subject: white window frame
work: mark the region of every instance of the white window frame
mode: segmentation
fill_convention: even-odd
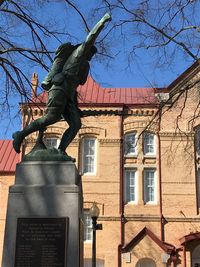
[[[198,196],[197,194],[198,203],[198,207],[200,210],[200,168],[198,168],[197,171],[197,191],[196,189]]]
[[[143,137],[143,151],[144,155],[156,155],[156,135],[154,133],[148,132],[144,132]],[[150,149],[148,148],[152,147],[153,149],[153,151],[149,151]],[[152,138],[152,140],[149,139]]]
[[[84,137],[82,141],[82,171],[83,175],[95,175],[96,173],[96,166],[97,150],[97,141],[95,137]],[[90,140],[94,141],[94,155],[85,155],[85,142],[88,140]],[[94,165],[93,167],[93,171],[86,171],[85,168],[86,161],[85,158],[87,157],[93,157],[93,161]]]
[[[135,169],[130,169],[126,168],[124,172],[124,181],[125,179],[124,188],[124,199],[125,203],[136,204],[137,204],[138,200],[138,183],[137,170]],[[131,199],[131,188],[134,192],[135,198],[133,199]],[[127,190],[127,184],[128,182],[129,188],[128,193]],[[134,183],[131,182],[131,180],[133,181],[134,179]]]
[[[44,142],[47,148],[58,148],[58,147],[60,143],[60,139],[58,137],[52,136],[53,137],[49,136],[47,136],[44,138]],[[54,146],[48,145],[49,140],[51,142],[53,141],[51,140],[56,141],[56,145]]]
[[[137,133],[135,132],[129,132],[131,133],[126,133],[124,139],[124,155],[127,156],[133,156],[137,155]],[[127,146],[128,146],[128,142],[130,142],[126,139],[128,139],[132,136],[134,136],[135,142],[133,145],[131,142],[130,147],[130,149],[134,149],[134,151],[129,152]]]
[[[85,209],[83,214],[84,218],[84,242],[89,243],[93,242],[92,241],[92,234],[93,236],[92,229],[92,219],[89,213],[89,212],[88,208],[87,210]]]
[[[199,127],[196,129],[195,140],[196,138],[195,143],[196,147],[195,150],[196,148],[196,153],[199,158],[200,156],[200,127]]]
[[[144,196],[144,203],[147,204],[157,204],[157,173],[155,168],[145,168],[143,172],[143,182],[144,190],[143,188]],[[147,174],[149,173],[153,174],[153,185],[149,184],[147,184]],[[149,188],[153,188],[154,195],[153,193],[154,198],[152,201],[149,196],[149,194],[147,197],[147,190],[149,190]]]

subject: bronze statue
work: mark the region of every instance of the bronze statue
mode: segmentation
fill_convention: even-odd
[[[16,152],[20,154],[20,149],[23,139],[30,134],[36,131],[43,131],[46,127],[59,121],[62,116],[65,119],[69,126],[62,136],[58,149],[62,154],[66,155],[65,150],[76,135],[81,126],[81,118],[80,111],[77,104],[77,94],[76,90],[79,85],[82,85],[86,82],[90,67],[89,62],[97,51],[97,50],[94,44],[97,37],[103,28],[106,22],[111,20],[111,16],[107,13],[102,18],[89,33],[85,41],[81,44],[74,46],[69,43],[63,44],[57,49],[55,58],[51,69],[44,81],[42,83],[43,88],[48,91],[47,114],[40,118],[32,122],[21,131],[13,132],[13,146]]]

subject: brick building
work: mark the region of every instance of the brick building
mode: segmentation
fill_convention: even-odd
[[[165,89],[151,88],[103,88],[90,78],[85,85],[79,88],[79,108],[95,115],[82,118],[82,127],[68,149],[69,155],[75,157],[77,166],[82,176],[84,199],[84,218],[85,222],[84,249],[85,267],[91,266],[91,248],[92,244],[91,227],[91,219],[88,211],[95,200],[100,210],[100,216],[98,220],[103,226],[103,231],[97,231],[97,267],[152,267],[171,266],[196,267],[200,266],[200,177],[199,173],[200,155],[200,127],[199,110],[200,94],[198,80],[200,76],[200,65],[198,60]],[[36,96],[37,75],[33,75],[33,104],[21,104],[23,126],[43,114],[47,97],[46,93]],[[1,159],[0,181],[1,213],[1,245],[5,216],[5,208],[8,185],[13,183],[14,169],[10,167],[6,172],[1,170],[3,165],[11,160],[13,150],[9,156]],[[67,125],[63,120],[56,124],[49,127],[44,135],[47,146],[57,146],[61,135]],[[23,153],[28,153],[32,148],[37,137],[37,132],[27,137],[23,147]],[[173,106],[174,100],[182,89],[186,89]],[[0,144],[1,156],[5,140]],[[15,164],[20,160],[15,154],[16,158]],[[163,105],[162,115],[160,111]]]

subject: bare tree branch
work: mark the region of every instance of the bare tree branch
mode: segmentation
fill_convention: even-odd
[[[82,20],[83,21],[87,31],[89,32],[90,30],[88,26],[87,22],[83,15],[80,11],[72,2],[68,0],[64,0],[67,4],[73,8],[80,16]]]

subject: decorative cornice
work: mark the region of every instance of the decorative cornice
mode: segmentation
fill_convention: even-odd
[[[131,222],[136,221],[134,222],[142,221],[140,222],[149,221],[155,222],[160,221],[160,216],[156,216],[140,215],[133,215],[135,216],[129,215],[125,215],[125,217],[126,221]],[[200,217],[187,217],[189,218],[181,217],[166,217],[165,215],[164,219],[168,222],[189,222],[190,224],[191,220],[193,222],[200,222]],[[105,216],[101,217],[97,220],[106,221],[116,221],[120,220],[120,217],[116,216],[117,217],[111,216]]]
[[[188,193],[175,193],[177,194],[171,193],[163,193],[163,196],[176,196],[174,197],[179,196],[195,196],[194,192],[193,194],[191,193],[192,194]]]
[[[196,222],[200,222],[200,217],[187,217],[189,218],[181,217],[165,217],[166,221],[169,222],[189,222],[187,223]]]
[[[103,137],[107,136],[106,135],[106,130],[104,128],[96,127],[84,127],[80,129],[78,135],[80,138],[84,135],[97,135],[95,136],[101,135]]]
[[[119,139],[100,139],[98,140],[101,146],[119,146],[121,142],[121,140]]]
[[[147,121],[137,121],[133,122],[129,122],[124,124],[124,130],[125,132],[133,129],[141,128],[145,128],[147,125]]]
[[[160,216],[153,216],[137,215],[134,216],[130,215],[125,215],[126,220],[129,221],[142,221],[140,222],[149,221],[147,222],[151,221],[156,222],[160,221]]]
[[[84,116],[99,116],[103,115],[110,116],[112,115],[117,116],[153,116],[155,112],[155,110],[143,109],[127,109],[125,110],[109,108],[102,107],[101,109],[93,109],[96,107],[94,106],[95,107],[91,110],[92,109],[82,109],[83,115]]]
[[[194,133],[180,133],[166,132],[162,132],[159,134],[160,136],[161,141],[167,140],[174,141],[172,140],[181,141],[194,141]]]
[[[159,133],[160,137],[170,137],[177,138],[175,137],[180,138],[180,137],[183,138],[189,138],[193,137],[192,138],[194,137],[194,133],[192,131],[192,133],[190,132],[186,133],[182,133],[166,132],[161,132]]]
[[[124,123],[124,131],[125,133],[131,130],[143,129],[147,128],[148,131],[156,132],[158,129],[158,125],[155,123],[149,123],[151,122],[144,120],[140,120],[142,121],[136,121],[128,122]]]
[[[21,108],[23,115],[27,115],[38,116],[43,116],[45,114],[46,110],[42,107],[36,107],[32,108],[28,107],[25,107]]]
[[[52,126],[49,126],[44,134],[46,135],[44,136],[53,135],[59,136],[63,134],[64,128],[62,127],[56,126],[50,125]]]
[[[162,181],[162,184],[195,184],[195,182],[190,182],[176,181],[177,182],[172,181],[166,182]]]

